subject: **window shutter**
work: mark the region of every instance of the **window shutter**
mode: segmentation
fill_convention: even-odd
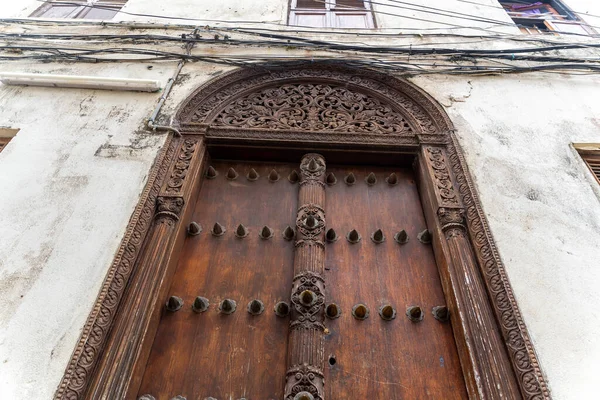
[[[574,145],[576,149],[600,185],[600,144],[580,144],[578,145]]]

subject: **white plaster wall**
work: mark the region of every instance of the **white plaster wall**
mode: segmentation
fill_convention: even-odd
[[[140,130],[160,94],[4,86],[0,85],[0,125],[21,129],[0,155],[0,300],[0,399],[48,399],[52,398],[120,241],[155,157],[165,137]],[[55,65],[34,66],[4,63],[0,70],[10,70],[159,79],[163,84],[174,69],[173,64],[148,70],[145,65]]]
[[[554,399],[597,399],[597,373],[600,369],[600,291],[600,189],[579,156],[571,147],[572,142],[600,142],[600,82],[599,78],[537,75],[522,75],[509,77],[483,78],[419,78],[414,81],[444,104],[455,125],[470,170],[480,194],[484,209],[543,369],[547,376]]]

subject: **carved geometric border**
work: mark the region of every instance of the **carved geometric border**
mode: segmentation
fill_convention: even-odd
[[[109,269],[93,308],[87,320],[60,384],[55,395],[55,399],[67,399],[71,400],[84,398],[86,388],[91,380],[94,368],[108,336],[121,299],[125,290],[148,231],[152,223],[155,214],[156,202],[162,182],[166,175],[176,149],[170,134],[166,140],[149,175],[148,180],[128,224],[127,228],[116,255]]]
[[[467,211],[468,230],[489,296],[515,371],[523,397],[528,400],[550,399],[550,394],[498,252],[456,139],[452,133],[452,124],[439,104],[426,93],[411,83],[375,71],[325,66],[295,66],[269,71],[260,68],[234,71],[209,82],[198,89],[185,101],[175,119],[192,134],[203,129],[207,138],[220,130],[210,126],[210,121],[190,124],[191,116],[199,107],[205,109],[207,117],[220,111],[221,107],[248,90],[275,80],[297,79],[335,82],[339,84],[350,82],[357,85],[367,82],[368,89],[378,97],[392,101],[399,95],[413,102],[415,107],[400,107],[408,114],[418,114],[418,119],[428,118],[430,122],[424,121],[417,125],[433,127],[434,129],[416,130],[417,141],[413,136],[398,141],[412,149],[418,149],[418,144],[444,142],[450,165],[458,184],[460,194]],[[95,366],[109,333],[122,296],[125,290],[155,213],[156,200],[175,151],[170,134],[150,174],[147,184],[129,223],[124,237],[81,335],[55,396],[58,399],[82,399],[93,374]],[[257,138],[259,133],[246,129],[221,135],[233,140],[247,140],[249,135]],[[294,132],[292,141],[315,141],[315,132]],[[359,145],[380,144],[371,137],[357,134],[359,139],[350,141]],[[322,142],[334,146],[340,143],[325,135]],[[279,136],[270,140],[287,141]],[[393,145],[388,142],[380,145]]]
[[[513,368],[518,377],[518,381],[524,398],[533,400],[550,399],[550,393],[517,303],[504,266],[500,257],[472,180],[466,166],[467,165],[455,135],[451,133],[451,143],[447,147],[451,167],[454,173],[466,212],[468,230],[491,300],[498,321],[513,364]]]

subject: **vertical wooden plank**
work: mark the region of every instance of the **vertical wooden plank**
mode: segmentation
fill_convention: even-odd
[[[343,167],[328,166],[328,173],[334,173],[338,183],[327,187],[328,229],[333,228],[339,237],[337,241],[326,244],[326,272],[328,302],[335,302],[342,312],[341,317],[325,321],[330,334],[326,336],[326,382],[325,391],[327,398],[412,399],[463,399],[467,397],[459,361],[450,323],[437,321],[432,314],[432,307],[446,305],[431,246],[420,242],[416,235],[427,229],[414,176],[411,170],[353,166]],[[408,306],[420,306],[424,314],[422,322],[412,322],[405,313]],[[365,304],[370,312],[368,319],[358,320],[352,316],[352,307],[360,303]],[[395,319],[388,321],[381,318],[379,311],[383,305],[391,305],[396,311]],[[349,243],[347,234],[354,228],[360,233],[362,239],[357,243]],[[408,243],[398,244],[393,236],[404,229],[408,235]],[[370,238],[378,228],[383,231],[385,239],[382,243],[376,243]],[[355,175],[355,184],[347,185],[343,179],[351,173]],[[398,183],[390,185],[385,180],[394,171]],[[371,186],[365,181],[372,171],[376,180]]]
[[[257,164],[223,161],[213,161],[212,165],[218,173],[217,178],[205,180],[192,219],[202,225],[203,231],[197,236],[191,236],[186,239],[174,279],[167,294],[182,297],[185,305],[174,314],[163,309],[160,324],[138,395],[149,394],[160,400],[180,395],[190,399],[280,398],[283,392],[286,361],[288,318],[278,318],[274,312],[274,304],[288,299],[293,275],[293,261],[294,243],[283,238],[282,233],[288,224],[292,227],[297,207],[298,185],[290,183],[286,178],[292,170],[291,166],[280,164]],[[194,313],[191,306],[198,295],[210,300],[209,310],[202,313]],[[218,312],[219,303],[226,298],[234,300],[237,306],[236,311],[229,315]],[[254,299],[262,300],[265,308],[262,314],[254,316],[247,311],[247,304]],[[273,237],[263,240],[258,234],[266,224],[273,230]],[[217,221],[226,229],[222,236],[213,236],[211,230]],[[240,239],[235,235],[238,224],[243,224],[249,234]],[[252,167],[260,176],[256,181],[247,180],[247,175]],[[279,174],[279,181],[271,182],[266,178],[273,169]],[[227,179],[226,174],[231,167],[238,173],[237,179]]]

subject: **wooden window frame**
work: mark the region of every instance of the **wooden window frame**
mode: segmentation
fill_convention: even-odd
[[[86,16],[96,7],[103,7],[103,9],[110,9],[115,11],[115,15],[123,8],[127,1],[127,0],[58,0],[54,1],[50,1],[45,3],[32,14],[31,17],[37,17],[44,18],[44,15],[54,7],[67,6],[74,6],[77,8],[62,18],[69,19],[86,19]]]
[[[305,15],[323,15],[325,23],[321,26],[313,26],[311,27],[352,29],[371,29],[376,28],[375,18],[370,1],[364,1],[364,9],[345,7],[338,9],[335,8],[336,0],[322,0],[325,6],[324,8],[297,8],[297,0],[291,0],[290,5],[288,24],[291,26],[305,26],[298,23],[298,17]],[[345,28],[340,25],[337,18],[345,16],[363,16],[365,23],[365,28]]]
[[[470,399],[550,399],[549,391],[501,261],[450,121],[442,107],[426,93],[411,83],[376,71],[311,64],[300,66],[295,64],[271,70],[267,67],[237,70],[216,78],[198,89],[184,101],[174,119],[182,137],[168,136],[128,226],[125,235],[56,393],[55,399],[135,399],[142,378],[193,210],[211,154],[226,151],[227,156],[255,153],[271,159],[298,161],[303,153],[317,151],[333,161],[332,154],[355,163],[412,160],[418,179],[418,186],[447,305],[468,394]],[[385,109],[390,121],[405,121],[410,128],[398,133],[364,130],[350,131],[296,129],[231,125],[241,114],[233,105],[243,96],[282,86],[289,83],[326,85],[349,88],[364,97],[388,104]]]
[[[0,127],[0,152],[2,152],[8,143],[12,140],[14,136],[18,133],[19,129],[9,128],[4,128]]]
[[[600,143],[574,143],[573,146],[579,154],[585,163],[591,173],[594,177],[596,181],[600,184]]]
[[[580,34],[588,35],[592,35],[596,33],[590,26],[585,23],[572,11],[563,3],[559,0],[538,0],[544,5],[530,8],[546,7],[549,10],[551,15],[537,17],[533,14],[527,17],[516,15],[510,12],[505,3],[519,3],[508,0],[500,0],[499,2],[505,9],[507,13],[514,23],[518,25],[521,32],[529,34],[542,34],[555,32],[557,34],[565,32],[580,30]]]

